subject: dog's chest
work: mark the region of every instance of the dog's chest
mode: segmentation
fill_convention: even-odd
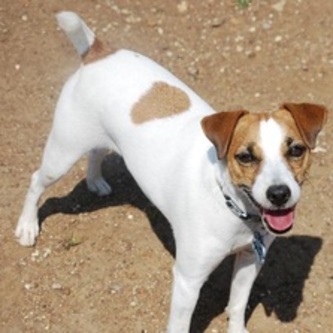
[[[251,222],[239,221],[239,225],[235,231],[231,249],[230,253],[231,252],[237,252],[245,248],[252,247],[256,232],[257,233],[259,233],[263,235],[267,233],[266,232],[262,226],[257,222],[253,223]]]

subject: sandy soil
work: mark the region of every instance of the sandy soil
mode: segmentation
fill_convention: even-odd
[[[218,110],[242,107],[253,111],[270,110],[287,101],[321,103],[332,109],[333,65],[332,23],[333,2],[324,0],[311,1],[301,0],[254,0],[249,8],[241,9],[231,0],[186,1],[72,0],[1,0],[0,5],[0,90],[1,94],[0,119],[0,332],[163,332],[166,326],[170,297],[171,271],[174,249],[171,231],[166,221],[141,193],[119,158],[109,155],[104,166],[105,177],[112,183],[115,194],[103,199],[98,198],[88,192],[84,182],[86,161],[81,161],[66,177],[44,195],[39,214],[43,229],[35,248],[23,248],[14,240],[13,233],[32,172],[38,167],[58,95],[64,80],[79,66],[79,59],[65,37],[56,26],[54,12],[63,9],[77,10],[104,40],[109,40],[113,46],[134,49],[151,57],[169,69],[188,84]],[[332,332],[333,245],[332,226],[332,166],[333,153],[331,149],[333,121],[329,119],[316,150],[313,166],[298,209],[296,226],[290,234],[277,240],[270,252],[268,260],[253,289],[248,311],[248,327],[251,332]],[[193,332],[225,332],[226,320],[224,309],[228,296],[232,258],[228,258],[205,285],[193,320]]]

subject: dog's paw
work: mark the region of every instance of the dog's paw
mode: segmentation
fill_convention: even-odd
[[[28,223],[30,224],[23,223],[19,223],[16,228],[15,235],[21,245],[29,247],[34,245],[37,237],[39,233],[39,228],[37,220],[33,223]]]
[[[102,178],[97,178],[95,179],[88,179],[86,180],[88,189],[92,192],[96,193],[99,196],[106,196],[110,194],[111,194],[112,191],[110,185]]]

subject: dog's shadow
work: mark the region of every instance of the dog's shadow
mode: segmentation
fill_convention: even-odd
[[[246,315],[248,320],[258,304],[262,304],[268,316],[274,313],[281,322],[289,322],[296,318],[298,307],[302,301],[304,284],[308,276],[315,257],[322,245],[322,240],[316,237],[304,236],[291,236],[284,238],[278,238],[271,247],[268,258],[253,287]],[[175,257],[175,245],[170,225],[156,208],[146,198],[128,172],[120,156],[113,154],[107,157],[103,164],[103,171],[105,177],[112,187],[114,194],[106,197],[99,197],[89,192],[83,180],[69,194],[61,198],[48,198],[39,211],[40,224],[49,216],[57,213],[74,214],[93,211],[106,207],[130,204],[144,211],[147,216],[153,230],[164,246],[171,254]],[[191,332],[203,332],[214,318],[223,312],[227,304],[229,293],[234,257],[228,257],[214,272],[201,290],[200,298],[193,316]]]

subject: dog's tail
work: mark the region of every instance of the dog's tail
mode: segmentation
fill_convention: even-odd
[[[79,54],[83,57],[88,54],[90,49],[94,43],[96,38],[94,33],[86,24],[76,13],[68,11],[62,11],[56,15],[57,20],[59,25],[63,30],[66,34],[72,43]]]

